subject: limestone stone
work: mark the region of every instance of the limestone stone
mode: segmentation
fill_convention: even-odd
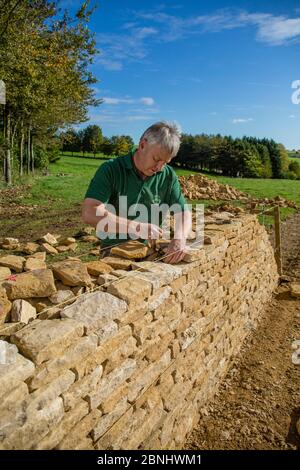
[[[11,342],[15,344],[23,354],[33,360],[36,364],[40,364],[45,361],[57,356],[57,355],[62,353],[71,343],[83,334],[83,329],[82,325],[75,321],[70,319],[64,320],[35,320],[11,337]]]
[[[94,428],[101,417],[101,412],[96,409],[84,417],[81,421],[77,423],[74,427],[68,434],[59,444],[56,448],[62,450],[85,449],[88,444],[89,447],[89,443],[82,437],[86,437]]]
[[[97,388],[102,376],[103,372],[103,368],[100,364],[88,374],[76,382],[70,387],[68,391],[62,394],[65,410],[68,411],[72,409],[77,406],[77,404],[83,397],[85,400],[89,393]]]
[[[24,271],[29,271],[39,269],[47,269],[47,266],[45,262],[44,261],[37,258],[27,258],[26,263],[25,261]]]
[[[2,448],[9,450],[28,450],[33,448],[35,443],[40,440],[63,419],[64,412],[62,398],[59,397],[49,403],[48,401],[46,406],[40,409],[35,410],[28,415],[24,412],[21,421],[18,425],[13,424],[13,430],[7,435],[2,443]]]
[[[194,261],[198,261],[204,260],[205,256],[205,253],[202,248],[189,248],[183,259],[183,261],[189,263]]]
[[[111,284],[107,288],[107,292],[108,292],[124,300],[131,305],[136,304],[141,301],[150,296],[152,292],[152,287],[151,283],[137,277],[132,276],[128,279],[122,279]]]
[[[6,255],[8,256],[1,257],[0,260],[0,266],[6,267],[20,274],[23,270],[23,266],[26,260],[25,258],[20,256],[14,255]]]
[[[44,269],[42,270],[36,270],[20,274],[17,276],[16,280],[6,281],[3,284],[7,292],[7,295],[10,300],[31,298],[40,297],[47,297],[52,294],[56,292],[56,288],[54,283],[53,272],[49,269]]]
[[[123,433],[128,429],[132,421],[133,413],[133,409],[132,407],[127,410],[115,424],[95,443],[95,450],[114,449],[119,449],[118,442]]]
[[[9,321],[11,308],[12,306],[11,302],[8,300],[6,296],[1,296],[0,294],[0,325],[4,323],[5,322]]]
[[[136,274],[140,278],[151,282],[153,289],[157,289],[163,286],[170,284],[171,281],[182,275],[182,268],[179,266],[171,265],[164,263],[157,263],[145,261],[133,265],[133,269],[137,269],[140,271]],[[146,272],[141,272],[144,268]]]
[[[73,319],[84,325],[86,334],[98,329],[106,323],[112,320],[120,318],[127,310],[127,304],[122,300],[106,292],[96,292],[82,296],[70,306],[63,309],[61,313],[61,318],[66,318]]]
[[[91,435],[94,441],[97,441],[120,417],[126,412],[130,405],[127,401],[126,397],[123,397],[116,405],[114,409],[108,414],[101,416],[93,430],[92,429]]]
[[[149,364],[145,371],[140,372],[137,377],[133,377],[130,383],[130,388],[128,398],[129,402],[134,402],[139,395],[147,388],[148,388],[150,384],[154,382],[159,376],[167,367],[171,361],[171,354],[168,349],[156,363]]]
[[[118,279],[117,276],[115,276],[111,274],[105,273],[107,274],[101,274],[97,279],[97,284],[100,286],[104,286],[104,287],[114,281]]]
[[[92,235],[85,235],[81,237],[81,240],[85,242],[93,244],[98,243],[101,241],[96,237]]]
[[[67,245],[59,245],[55,247],[58,253],[60,253],[65,252],[70,250],[69,246]]]
[[[39,244],[32,242],[28,242],[21,245],[21,251],[26,254],[30,255],[34,254],[39,250],[40,246]]]
[[[113,371],[105,377],[101,379],[97,387],[96,391],[88,394],[86,398],[89,404],[91,409],[97,408],[104,400],[129,378],[130,378],[137,366],[136,361],[132,359],[127,359],[121,366]]]
[[[50,450],[56,447],[62,440],[81,419],[88,414],[89,408],[87,402],[81,399],[77,404],[75,408],[64,414],[64,416],[60,423],[45,436],[34,448],[36,450]]]
[[[72,237],[66,237],[61,239],[60,238],[59,243],[62,245],[73,245],[71,244],[76,243],[76,239]]]
[[[59,304],[65,302],[69,300],[75,299],[75,296],[73,292],[69,289],[62,289],[64,290],[59,290],[55,293],[53,294],[49,297],[50,301],[54,304]]]
[[[1,396],[8,392],[33,375],[35,370],[35,367],[33,363],[18,353],[17,350],[12,350],[12,345],[8,345],[10,344],[1,340],[1,354],[0,358],[1,362],[0,369],[0,396]],[[6,348],[4,349],[3,343],[6,343]]]
[[[117,334],[118,330],[118,324],[114,321],[110,321],[110,322],[103,325],[102,327],[95,331],[96,336],[97,334],[98,340],[98,344],[100,344],[104,342],[111,337]]]
[[[34,258],[44,261],[46,261],[46,252],[44,251],[40,251],[30,255],[30,258]]]
[[[117,270],[113,270],[113,275],[117,278],[125,278],[125,277],[127,278],[134,273],[130,272],[129,272],[123,269],[115,269]]]
[[[169,298],[172,291],[171,287],[170,286],[166,286],[161,288],[157,290],[155,290],[154,294],[148,299],[147,306],[149,311],[154,310],[160,306],[163,302]]]
[[[0,323],[0,339],[6,340],[4,339],[9,339],[10,336],[18,331],[22,328],[23,328],[24,324],[19,322],[20,323],[10,323],[8,322],[1,325]]]
[[[17,406],[23,402],[28,396],[29,392],[26,383],[20,382],[17,386],[9,390],[1,396],[0,409],[0,415],[2,416],[8,412],[13,412]]]
[[[110,265],[114,269],[120,269],[129,270],[131,266],[131,261],[118,257],[111,256],[107,256],[102,259],[103,262]]]
[[[31,320],[35,318],[36,318],[36,310],[30,303],[26,301],[21,299],[18,299],[13,301],[12,305],[11,314],[11,321],[14,322],[21,322],[25,324],[26,324]]]
[[[98,260],[99,261],[91,261],[84,263],[86,267],[89,274],[93,276],[98,276],[101,274],[109,273],[114,270],[113,269],[111,266],[102,261]]]
[[[45,243],[51,245],[56,245],[58,242],[55,236],[50,233],[45,234],[47,235],[42,236],[39,240],[41,243]]]
[[[290,288],[290,292],[292,297],[300,298],[300,283],[291,283]]]
[[[7,249],[12,249],[10,250],[17,249],[18,249],[20,245],[19,240],[15,238],[10,237],[6,237],[5,239],[4,237],[2,244],[2,248]]]
[[[50,244],[46,243],[42,243],[40,247],[41,250],[49,254],[58,254],[58,252],[55,247]]]
[[[4,280],[5,279],[11,275],[11,270],[7,267],[0,267],[0,281]]]
[[[149,247],[143,243],[140,242],[136,240],[131,240],[114,247],[111,250],[111,254],[114,255],[118,256],[122,258],[131,259],[142,259],[146,257],[149,253]]]
[[[55,277],[60,280],[66,285],[71,286],[87,286],[91,283],[91,279],[89,275],[86,266],[80,261],[76,261],[69,260],[65,261],[58,262],[53,264],[52,269]]]
[[[59,357],[48,360],[37,367],[34,377],[30,380],[29,385],[31,391],[36,389],[48,383],[61,373],[67,369],[72,369],[78,363],[83,360],[96,349],[98,340],[97,336],[87,336],[80,338],[73,344],[66,349]]]

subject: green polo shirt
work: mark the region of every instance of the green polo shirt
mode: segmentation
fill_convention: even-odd
[[[130,219],[137,219],[143,222],[151,222],[151,205],[153,210],[158,209],[160,204],[167,204],[171,206],[178,203],[177,213],[180,210],[184,211],[186,202],[182,194],[176,173],[169,165],[165,165],[162,170],[149,177],[144,180],[140,177],[136,170],[132,159],[137,147],[133,147],[129,154],[112,159],[104,163],[99,167],[90,183],[84,198],[91,198],[96,199],[106,204],[111,204],[115,209],[116,215]],[[97,233],[98,237],[102,239],[103,246],[107,246],[115,244],[128,239],[125,235],[121,236],[119,235],[104,239],[104,233]],[[134,214],[137,204],[143,204],[148,210],[148,215],[145,219],[145,215],[138,212]],[[131,214],[126,210],[126,206],[124,202],[125,198],[119,199],[120,196],[127,196],[127,209],[131,207]],[[159,225],[163,222],[160,216]]]

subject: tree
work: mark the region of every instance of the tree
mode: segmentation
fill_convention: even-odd
[[[73,18],[65,12],[61,15],[54,3],[46,0],[2,0],[0,10],[0,30],[2,34],[0,41],[0,75],[7,84],[7,102],[4,115],[4,133],[6,149],[4,163],[4,172],[6,181],[11,184],[12,178],[11,172],[14,143],[17,137],[20,143],[20,165],[23,159],[25,140],[27,149],[26,156],[28,171],[34,171],[34,140],[50,131],[54,134],[59,128],[87,120],[88,106],[101,104],[99,100],[95,100],[93,91],[90,86],[96,80],[87,69],[96,51],[94,38],[87,26],[92,11],[88,9],[88,2],[84,2]]]
[[[102,142],[103,140],[102,131],[100,127],[96,125],[89,125],[84,129],[83,134],[82,144],[84,151],[91,152],[93,153],[95,158],[96,153],[100,151]]]

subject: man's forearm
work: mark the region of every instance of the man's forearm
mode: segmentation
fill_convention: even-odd
[[[125,217],[120,217],[107,210],[104,205],[95,205],[94,210],[90,209],[83,217],[85,222],[97,228],[98,223],[101,222],[106,223],[103,227],[103,231],[107,233],[129,233],[137,228],[138,223],[129,219],[123,218]]]

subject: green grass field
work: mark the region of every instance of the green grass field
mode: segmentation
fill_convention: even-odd
[[[105,160],[95,160],[64,156],[57,162],[50,165],[50,176],[39,176],[34,182],[30,191],[22,201],[29,203],[46,203],[50,201],[55,204],[62,205],[68,205],[69,203],[81,201],[84,195],[90,181],[97,169]],[[220,183],[230,185],[257,198],[272,198],[278,195],[287,199],[295,201],[300,205],[300,181],[294,180],[270,179],[235,178],[220,176],[215,176],[205,175],[216,180]],[[176,169],[177,175],[187,175],[195,173],[191,171],[182,169]],[[63,173],[66,176],[56,176]]]
[[[0,222],[4,236],[22,237],[25,233],[33,237],[35,233],[53,229],[62,234],[73,234],[75,229],[82,225],[80,214],[80,207],[89,183],[97,169],[105,160],[99,159],[86,159],[68,156],[62,156],[57,162],[50,165],[49,170],[50,174],[46,176],[38,175],[34,177],[25,177],[16,183],[20,189],[16,194],[12,193],[5,195],[5,192],[1,194],[3,202],[8,206],[12,203],[20,204],[24,206],[37,206],[34,214],[14,217],[10,210],[2,216]],[[206,175],[210,178],[215,179],[220,183],[228,184],[257,198],[272,198],[278,195],[290,200],[296,201],[300,205],[300,181],[286,180],[234,178]],[[281,208],[282,219],[292,214],[295,210],[287,208]],[[205,207],[221,203],[221,201],[213,201],[205,200],[192,202],[204,203]],[[196,172],[186,170],[176,169],[177,175],[188,175]],[[240,201],[230,201],[231,204],[242,205]],[[0,189],[5,189],[4,183],[0,183]],[[266,218],[263,222],[268,223]]]

